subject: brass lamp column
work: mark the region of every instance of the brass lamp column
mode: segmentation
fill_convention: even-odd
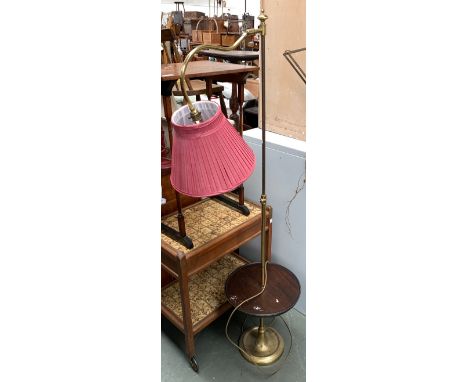
[[[284,349],[284,339],[274,328],[265,326],[264,318],[280,315],[291,309],[298,300],[300,293],[300,284],[295,275],[290,271],[281,265],[267,262],[266,250],[266,220],[267,216],[266,209],[267,198],[265,189],[266,171],[266,119],[265,106],[266,102],[265,83],[265,39],[266,29],[265,24],[267,17],[262,9],[259,17],[261,33],[260,47],[261,51],[260,57],[261,61],[261,107],[262,149],[262,193],[260,199],[262,212],[261,227],[261,262],[247,264],[233,271],[226,280],[225,291],[228,301],[239,311],[259,318],[259,325],[248,329],[243,334],[239,342],[239,348],[242,356],[250,362],[257,365],[269,365],[275,363],[282,356]]]
[[[282,337],[276,330],[271,327],[265,327],[264,320],[262,316],[258,327],[253,327],[244,332],[240,340],[239,346],[242,349],[241,354],[250,362],[259,365],[268,365],[273,363],[279,359],[283,353],[284,349],[284,342]],[[261,286],[265,289],[266,279],[266,250],[265,246],[266,232],[266,208],[267,200],[265,182],[266,137],[265,114],[265,36],[266,32],[265,23],[268,17],[262,11],[258,18],[260,21],[262,32],[260,37],[261,61],[261,104],[262,148],[262,193],[260,199],[262,213],[261,246]]]

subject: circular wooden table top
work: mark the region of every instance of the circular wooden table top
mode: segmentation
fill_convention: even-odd
[[[286,268],[278,264],[267,263],[267,285],[264,292],[259,296],[242,305],[238,310],[242,312],[253,316],[266,317],[280,315],[290,310],[296,303],[300,294],[300,285],[296,276]],[[261,291],[261,263],[251,263],[238,268],[230,274],[225,284],[225,291],[228,301],[234,306]]]

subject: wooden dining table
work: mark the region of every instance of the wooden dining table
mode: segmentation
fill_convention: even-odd
[[[243,117],[242,106],[244,102],[244,86],[249,75],[258,75],[258,67],[221,62],[217,62],[206,60],[189,62],[185,75],[190,79],[201,79],[207,82],[208,95],[211,96],[210,92],[211,84],[215,81],[228,82],[232,83],[232,92],[229,104],[232,113],[229,117],[234,120],[239,131],[242,133],[243,129]],[[171,64],[161,64],[161,92],[166,118],[169,124],[172,115],[172,111],[170,99],[174,85],[179,78],[183,63],[173,63]]]

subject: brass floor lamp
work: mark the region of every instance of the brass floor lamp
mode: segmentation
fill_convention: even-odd
[[[284,340],[274,328],[265,326],[264,318],[283,314],[290,310],[296,303],[300,294],[300,283],[294,274],[286,268],[278,264],[270,263],[266,261],[265,237],[266,233],[266,206],[267,200],[265,183],[266,177],[266,150],[265,75],[265,41],[266,29],[265,24],[267,17],[262,9],[259,17],[260,27],[261,93],[262,164],[262,193],[260,199],[262,209],[261,250],[261,262],[248,264],[237,269],[227,278],[225,286],[225,292],[228,300],[235,308],[231,315],[237,310],[260,319],[259,325],[246,330],[239,341],[239,349],[244,358],[254,364],[264,366],[275,363],[282,356],[284,349]]]
[[[262,193],[260,199],[262,213],[261,226],[261,261],[257,263],[250,263],[235,270],[226,280],[225,291],[228,300],[235,308],[232,313],[238,310],[242,312],[259,318],[259,325],[245,331],[238,346],[242,354],[248,361],[257,365],[269,365],[277,361],[284,352],[284,340],[274,328],[265,326],[263,318],[280,315],[291,309],[296,303],[300,294],[300,285],[295,275],[283,266],[266,262],[266,209],[267,199],[265,187],[266,126],[265,115],[265,46],[266,24],[267,17],[262,9],[259,18],[260,24],[258,28],[253,28],[245,30],[234,44],[228,47],[223,47],[211,45],[201,45],[192,50],[187,56],[182,66],[180,76],[181,88],[187,104],[187,109],[178,111],[178,115],[173,120],[173,126],[179,125],[181,131],[186,130],[184,134],[192,134],[185,128],[189,127],[195,132],[197,127],[207,123],[219,125],[226,129],[225,122],[218,121],[219,114],[210,113],[205,109],[200,112],[195,105],[204,106],[202,102],[192,103],[186,94],[185,73],[189,62],[197,52],[203,49],[212,49],[226,51],[235,50],[249,35],[260,34],[261,62],[261,70],[262,154]],[[171,174],[171,181],[176,189],[178,185],[183,183],[188,184],[185,178],[177,178],[183,172],[176,167]],[[211,177],[230,179],[231,175],[224,169],[212,169]],[[235,157],[235,152],[230,152],[228,145],[224,155],[213,162],[213,167],[225,157],[230,158]],[[250,162],[242,176],[242,182],[251,172]],[[237,182],[233,180],[229,183],[231,187],[239,182],[240,177]],[[240,168],[242,168],[242,158],[238,158]],[[251,160],[246,153],[245,158]],[[202,185],[189,186],[195,188]],[[177,141],[173,146],[177,148]],[[204,121],[208,117],[210,121]],[[211,171],[208,167],[205,171]]]

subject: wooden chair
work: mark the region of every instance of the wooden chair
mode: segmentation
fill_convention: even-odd
[[[190,96],[195,96],[197,101],[201,100],[201,95],[207,95],[209,99],[213,95],[219,97],[221,109],[224,115],[227,117],[227,112],[223,94],[224,87],[220,85],[211,83],[211,80],[207,81],[201,80],[191,80],[187,79],[186,81],[188,89],[187,94]],[[162,63],[181,63],[182,61],[175,42],[177,39],[172,29],[161,29],[161,41],[163,49],[162,56]],[[183,96],[183,94],[178,83],[176,85],[176,89],[172,91],[174,96]]]

